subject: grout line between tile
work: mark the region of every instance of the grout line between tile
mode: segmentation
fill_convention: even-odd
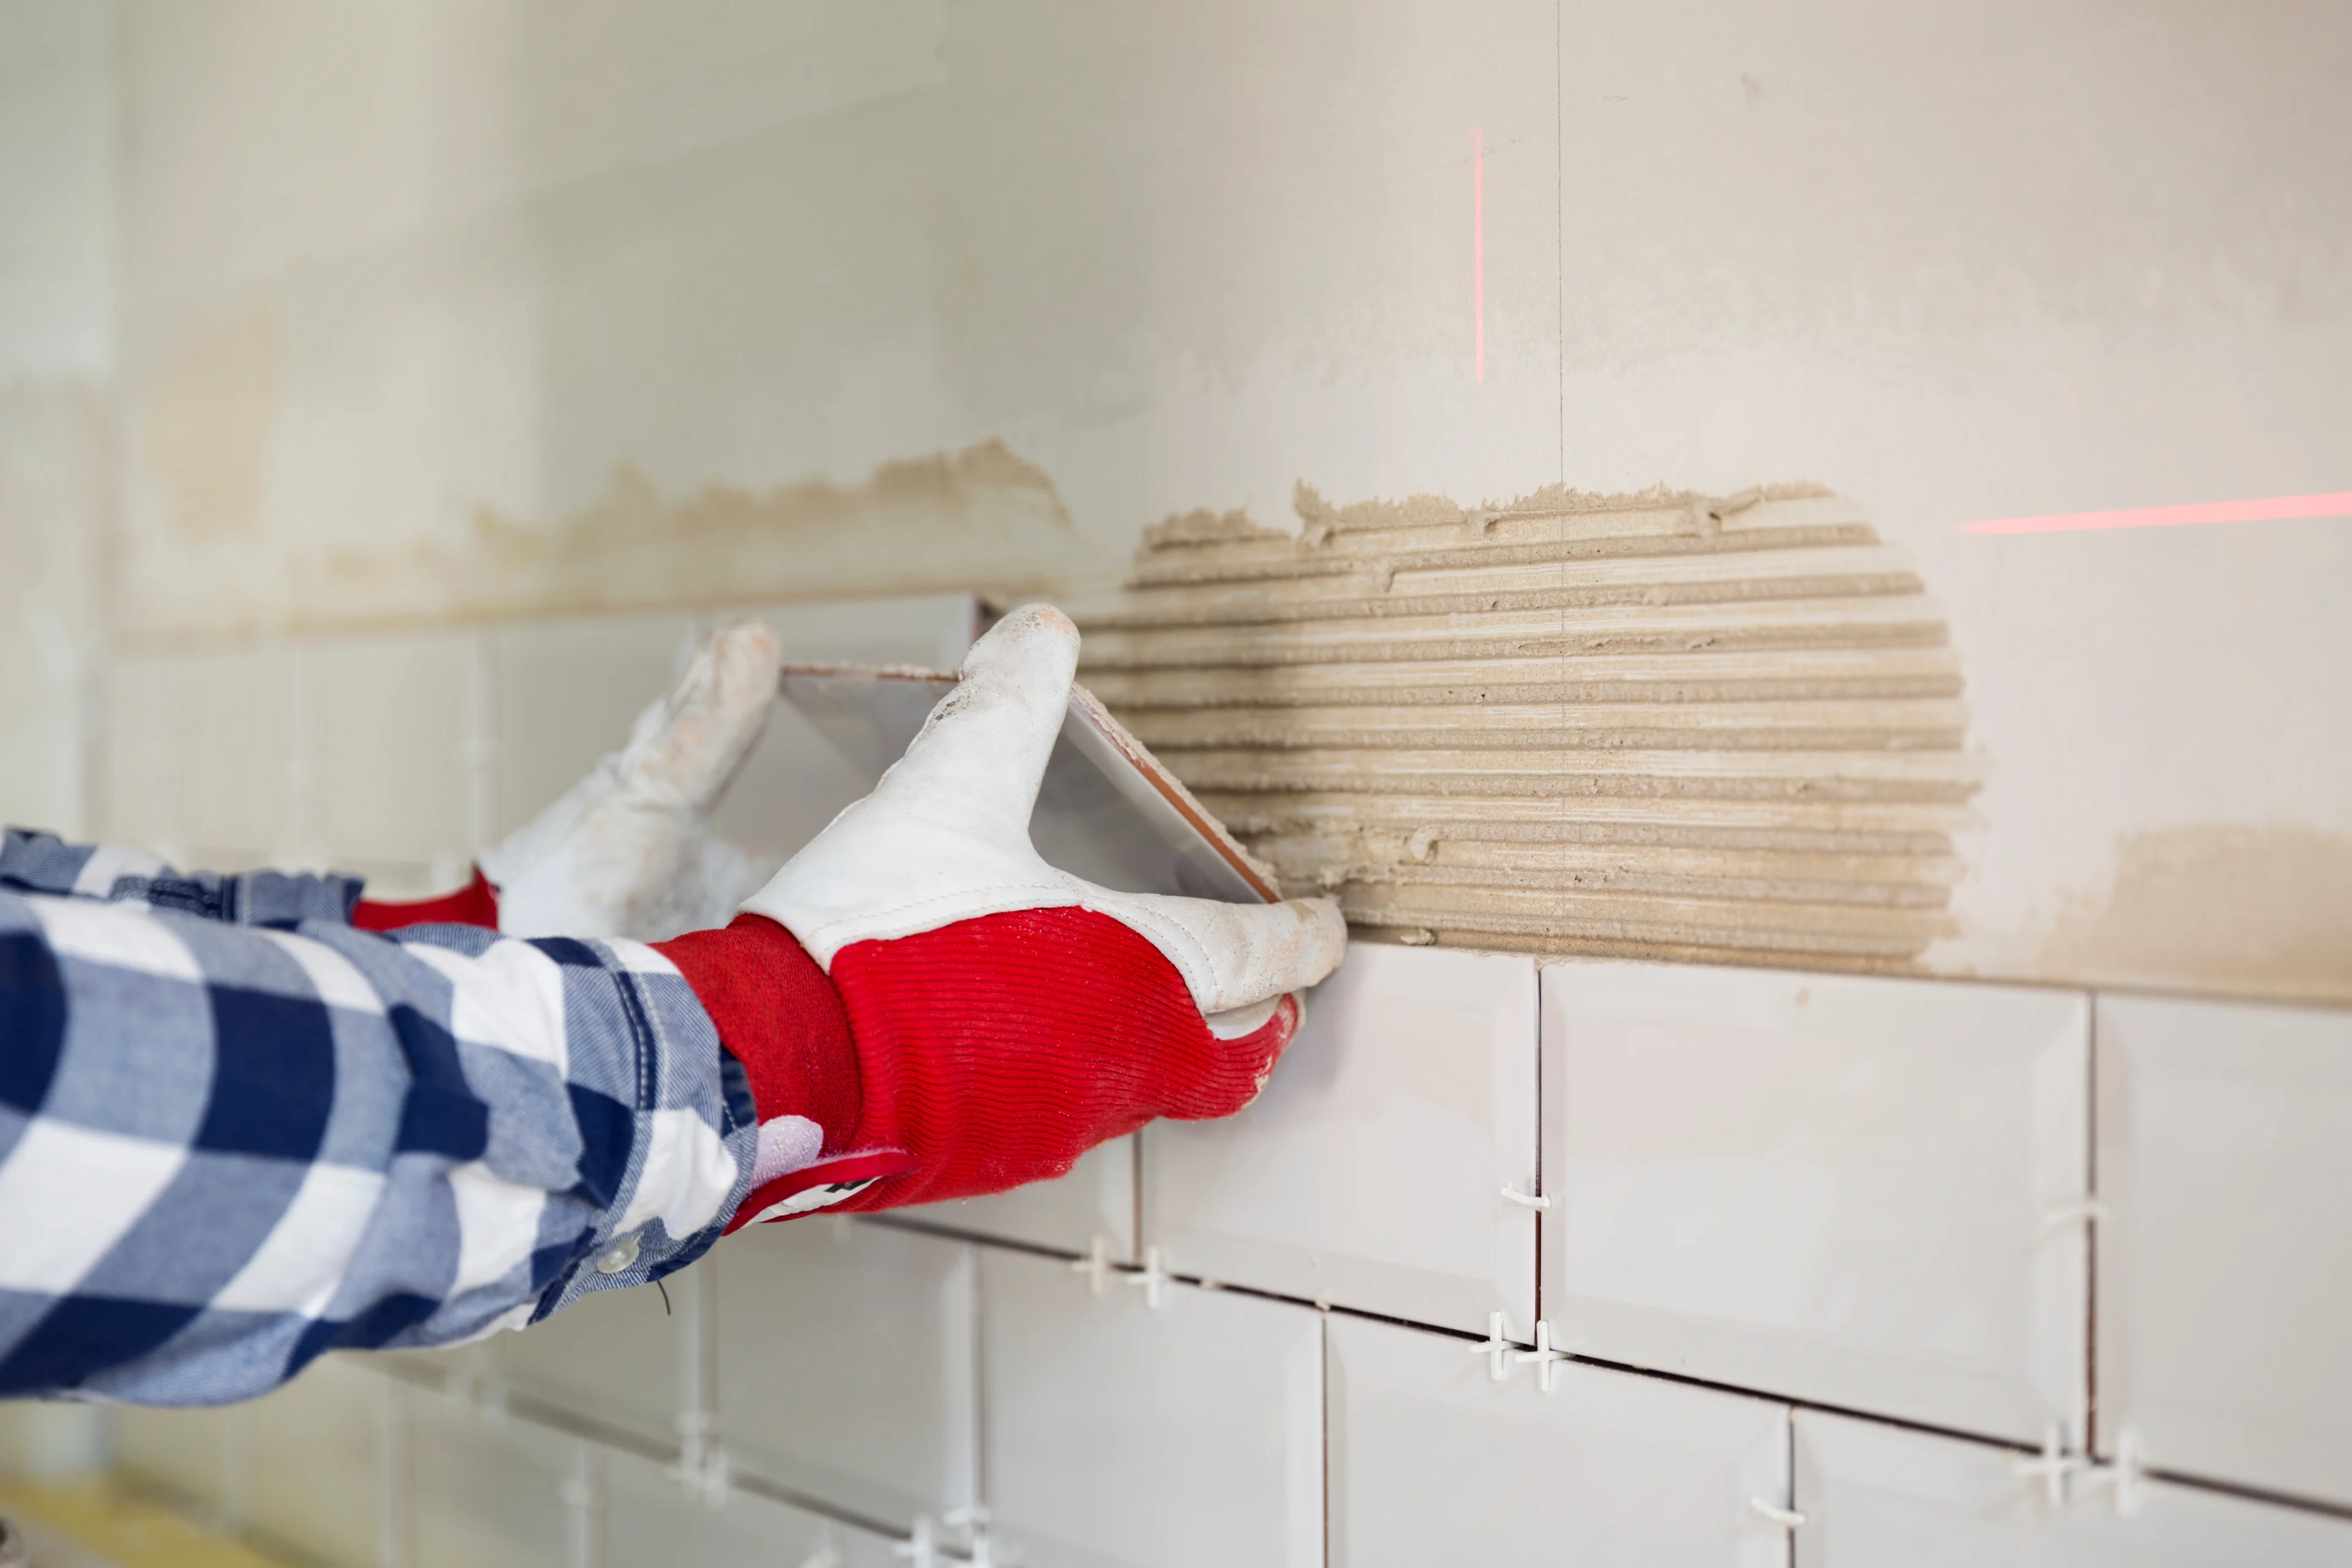
[[[2084,1453],[2097,1454],[2100,1420],[2097,1352],[2099,1226],[2098,1112],[2097,1077],[2099,993],[2090,993],[2086,1006],[2084,1190],[2093,1205],[2083,1230],[2084,1281],[2082,1447]]]

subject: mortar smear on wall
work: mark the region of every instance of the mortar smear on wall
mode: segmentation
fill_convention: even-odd
[[[1979,778],[1966,742],[1961,674],[1941,616],[1904,559],[1850,501],[1810,484],[1765,487],[1724,500],[1664,489],[1601,497],[1556,488],[1501,506],[1471,509],[1437,498],[1335,507],[1302,483],[1297,537],[1231,514],[1173,517],[1148,531],[1123,594],[1078,616],[1087,634],[1081,678],[1294,889],[1336,892],[1360,936],[1416,943],[1901,970],[1952,925],[1946,905],[1960,868],[1952,846]]]
[[[811,479],[757,489],[718,483],[684,496],[668,496],[630,466],[618,468],[600,495],[576,512],[550,520],[517,519],[480,506],[453,536],[394,546],[310,547],[299,540],[178,541],[124,584],[123,631],[133,645],[238,634],[376,627],[519,616],[656,609],[986,589],[1013,595],[1049,590],[1073,577],[1102,579],[1099,548],[1076,526],[1050,477],[996,440],[961,449],[883,464],[856,485]]]

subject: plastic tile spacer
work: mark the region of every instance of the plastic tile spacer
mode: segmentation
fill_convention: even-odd
[[[927,1515],[919,1514],[913,1519],[908,1540],[891,1545],[892,1555],[908,1559],[912,1568],[939,1568],[940,1558],[934,1521]]]
[[[2126,1428],[2118,1435],[2115,1459],[2111,1464],[2089,1466],[2082,1474],[2079,1484],[2085,1489],[2107,1486],[2114,1487],[2115,1510],[2119,1517],[2129,1518],[2137,1514],[2144,1500],[2145,1472],[2139,1453],[2137,1435],[2133,1429]]]
[[[1801,1511],[1772,1503],[1761,1497],[1753,1496],[1748,1500],[1750,1511],[1755,1517],[1783,1529],[1793,1530],[1800,1528],[1808,1522],[1808,1515]]]
[[[2107,1206],[2095,1197],[2086,1196],[2055,1203],[2046,1208],[2042,1218],[2041,1228],[2046,1234],[2070,1226],[2105,1221],[2108,1216]]]
[[[1087,1254],[1083,1258],[1069,1264],[1070,1271],[1087,1278],[1090,1294],[1097,1297],[1102,1296],[1113,1271],[1108,1239],[1098,1233],[1092,1237]]]
[[[1517,1352],[1513,1359],[1517,1364],[1533,1364],[1536,1368],[1536,1376],[1538,1391],[1547,1394],[1552,1392],[1554,1368],[1559,1363],[1570,1359],[1569,1351],[1552,1345],[1549,1321],[1538,1319],[1535,1326],[1535,1342],[1532,1349]]]
[[[2086,1455],[2063,1450],[2056,1424],[2046,1426],[2043,1444],[2038,1457],[2012,1459],[2012,1473],[2021,1479],[2042,1480],[2047,1503],[2053,1510],[2063,1506],[2067,1498],[2069,1478],[2092,1468],[2094,1461]]]
[[[1548,1195],[1520,1191],[1516,1184],[1506,1184],[1500,1190],[1499,1195],[1505,1200],[1538,1211],[1548,1210],[1551,1205],[1552,1199]]]
[[[1482,1354],[1489,1357],[1489,1381],[1497,1384],[1505,1382],[1510,1374],[1511,1360],[1519,1348],[1508,1337],[1506,1315],[1498,1310],[1489,1313],[1488,1337],[1486,1341],[1465,1347],[1472,1354]]]
[[[1163,1308],[1166,1301],[1166,1288],[1174,1278],[1163,1268],[1160,1249],[1155,1246],[1147,1248],[1144,1266],[1140,1271],[1125,1276],[1126,1284],[1141,1288],[1144,1291],[1147,1307],[1154,1311]]]

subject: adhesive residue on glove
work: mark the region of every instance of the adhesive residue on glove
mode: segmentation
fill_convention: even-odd
[[[1082,679],[1295,891],[1335,891],[1358,935],[1415,943],[1899,970],[1953,926],[1946,906],[1960,868],[1952,846],[1979,778],[1966,752],[1961,675],[1941,616],[1907,564],[1851,502],[1814,486],[1778,486],[1717,500],[1662,489],[1607,498],[1553,489],[1498,508],[1473,509],[1433,498],[1335,508],[1302,484],[1300,535],[1259,527],[1236,514],[1175,517],[1149,531],[1124,594],[1086,615]]]

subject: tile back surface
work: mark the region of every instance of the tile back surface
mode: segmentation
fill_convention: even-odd
[[[699,1268],[716,1265],[718,1342],[716,1390],[720,1430],[735,1468],[906,1529],[919,1512],[936,1516],[977,1500],[974,1264],[971,1247],[912,1231],[820,1216],[748,1228],[724,1241]]]
[[[800,711],[781,701],[714,816],[714,828],[726,840],[779,863],[823,828],[844,807],[868,793],[874,780],[842,758]],[[742,618],[764,619],[777,634],[782,657],[787,664],[846,663],[954,669],[973,638],[980,609],[968,594],[925,596],[781,606],[740,616],[730,611],[702,617],[702,630]]]
[[[2042,1479],[2020,1473],[2021,1454],[1996,1447],[1801,1409],[1794,1415],[1796,1506],[1807,1521],[1794,1531],[1796,1568],[1965,1568],[1995,1563],[2023,1568],[2316,1568],[2352,1563],[2352,1521],[2159,1481],[2140,1481],[2125,1511],[2118,1509],[2112,1471],[2072,1479],[2063,1500],[2053,1502]]]
[[[984,1482],[997,1537],[1028,1568],[1311,1567],[1322,1563],[1322,1458],[1321,1318],[1312,1310],[1233,1293],[1171,1285],[1155,1310],[1132,1276],[1114,1276],[1099,1297],[1061,1260],[989,1250],[981,1256]]]
[[[1328,1321],[1329,1507],[1332,1568],[1414,1568],[1448,1562],[1506,1567],[1583,1562],[1779,1568],[1786,1560],[1786,1531],[1756,1512],[1754,1499],[1782,1509],[1789,1501],[1787,1406],[1585,1364],[1555,1365],[1548,1393],[1530,1368],[1510,1368],[1504,1382],[1493,1381],[1488,1362],[1457,1338],[1337,1315]]]
[[[1596,962],[1545,970],[1545,1167],[1553,1202],[1544,1217],[1544,1307],[1559,1340],[1593,1357],[2033,1444],[2053,1422],[2079,1440],[2086,1389],[2087,1001],[2074,993],[1769,972]]]
[[[1355,943],[1339,971],[1308,995],[1306,1024],[1257,1100],[1223,1122],[1157,1122],[1144,1132],[1144,1239],[1180,1271],[1414,1321],[1482,1332],[1497,1308],[1523,1337],[1535,1319],[1536,1211],[1501,1196],[1506,1187],[1534,1194],[1537,1153],[1537,969],[1529,958]]]
[[[2352,1013],[2102,994],[2098,1002],[2098,1175],[2105,1212],[2098,1226],[2100,1448],[2110,1453],[2128,1433],[2147,1464],[2171,1470],[2352,1506],[2352,1338],[2345,1333],[2345,1300],[2352,1295]]]

